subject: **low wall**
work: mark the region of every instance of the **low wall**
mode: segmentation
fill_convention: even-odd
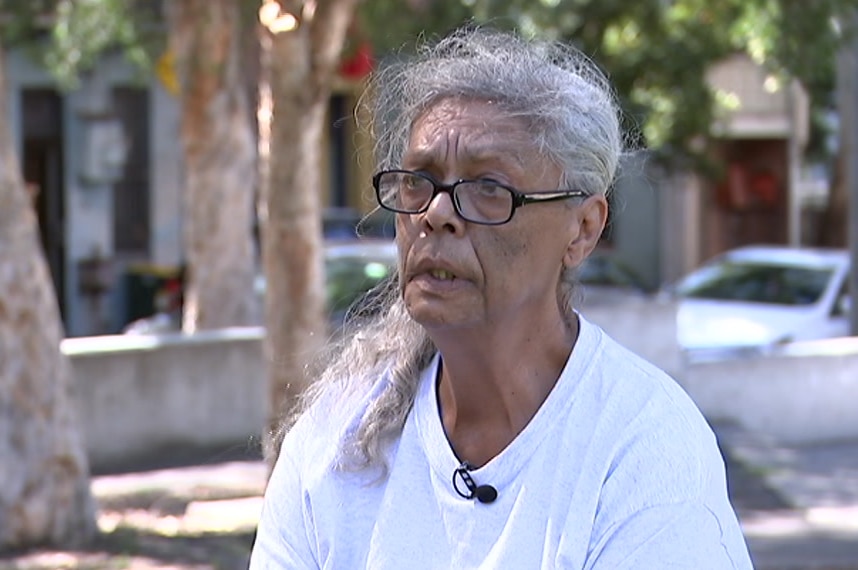
[[[683,386],[704,414],[712,421],[727,420],[736,422],[749,430],[788,443],[795,443],[858,438],[858,337],[792,343],[774,349],[767,354],[741,353],[704,362],[689,362],[684,360],[676,342],[676,306],[674,302],[631,298],[618,298],[613,302],[602,302],[581,310],[584,316],[601,327],[620,343],[669,373]]]
[[[202,332],[189,337],[178,334],[143,336],[108,336],[65,339],[61,349],[70,357],[74,376],[74,395],[91,465],[96,471],[152,455],[163,449],[208,448],[257,445],[266,420],[267,380],[262,345],[263,331],[259,328],[239,328]]]
[[[782,442],[797,443],[844,439],[858,439],[858,337],[792,343],[766,355],[747,356],[688,364],[680,377],[680,382],[709,420],[733,420],[752,432],[764,434]]]
[[[198,448],[257,448],[266,421],[268,396],[262,328],[244,328],[202,332],[195,335],[111,336],[66,339],[62,350],[70,357],[74,373],[74,394],[92,469],[105,470],[137,458],[150,457],[165,449]],[[733,420],[749,430],[787,442],[807,442],[858,437],[858,338],[793,343],[772,354],[683,364],[675,344],[675,322],[672,305],[631,301],[612,306],[592,307],[584,311],[585,316],[631,349],[674,375],[710,420]]]

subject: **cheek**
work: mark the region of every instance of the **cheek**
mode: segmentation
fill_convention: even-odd
[[[546,240],[546,232],[552,231],[546,228],[529,228],[525,231],[514,231],[507,233],[497,233],[487,237],[481,258],[491,288],[497,287],[505,291],[521,289],[527,283],[533,285],[550,279],[556,272],[558,276],[563,263],[562,251],[558,251],[556,240]]]
[[[520,268],[526,264],[531,249],[527,238],[517,233],[493,234],[485,242],[487,247],[482,250],[488,253],[481,256],[485,271],[498,272],[502,275],[510,276],[517,273]],[[507,280],[499,280],[504,283]]]
[[[499,257],[506,261],[520,260],[528,257],[533,251],[533,244],[538,237],[535,232],[524,230],[521,228],[510,226],[509,231],[495,232],[489,234],[490,246],[491,250],[497,252]]]

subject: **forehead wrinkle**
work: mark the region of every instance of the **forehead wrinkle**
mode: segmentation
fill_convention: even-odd
[[[500,164],[504,166],[511,166],[519,171],[525,170],[528,164],[520,152],[522,148],[527,148],[527,143],[518,137],[498,139],[496,134],[488,132],[469,143],[458,129],[449,129],[445,136],[439,137],[428,144],[421,144],[416,147],[412,146],[406,153],[406,162],[414,166],[425,167],[449,163],[452,158],[465,165],[472,165],[476,166]],[[488,141],[480,140],[489,137]]]
[[[485,168],[512,175],[522,174],[534,166],[534,162],[539,162],[533,140],[524,121],[500,112],[484,102],[476,101],[464,103],[446,100],[429,109],[414,121],[410,143],[403,157],[403,167],[443,170],[449,167],[457,167],[463,171],[458,174],[465,176],[468,170],[477,170]]]

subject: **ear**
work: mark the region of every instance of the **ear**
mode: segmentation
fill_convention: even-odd
[[[577,229],[567,247],[563,262],[565,267],[574,268],[581,264],[597,245],[606,224],[608,211],[608,202],[604,195],[599,194],[587,198],[584,203],[575,208],[575,223],[577,223]]]

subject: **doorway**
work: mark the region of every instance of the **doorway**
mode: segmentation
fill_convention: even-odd
[[[50,271],[62,319],[66,323],[65,290],[65,216],[62,137],[63,127],[62,97],[55,89],[33,88],[22,90],[22,136],[23,144],[22,163],[23,177],[31,196],[38,218],[41,243]]]

